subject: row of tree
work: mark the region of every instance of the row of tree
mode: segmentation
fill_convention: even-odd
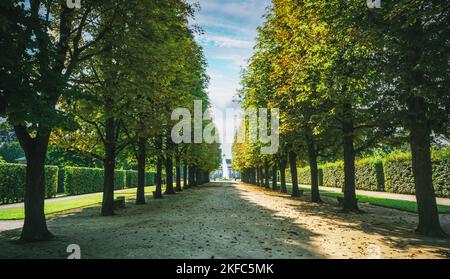
[[[431,151],[434,137],[438,135],[448,137],[450,133],[449,117],[450,111],[450,80],[449,7],[447,2],[442,0],[420,1],[384,1],[381,9],[369,9],[364,1],[314,0],[274,0],[266,15],[266,23],[260,28],[255,51],[244,74],[240,94],[242,105],[245,109],[262,107],[277,108],[281,109],[280,148],[276,155],[260,155],[260,144],[235,143],[233,150],[235,167],[245,173],[247,182],[269,186],[269,176],[281,170],[281,189],[286,192],[285,173],[288,162],[291,172],[294,196],[298,195],[297,164],[301,158],[309,164],[311,172],[312,202],[320,202],[318,175],[318,163],[343,159],[345,176],[343,210],[348,211],[358,211],[355,187],[355,158],[371,152],[381,146],[395,147],[409,143],[415,180],[419,219],[418,232],[423,235],[438,236],[445,235],[440,226],[432,177]],[[243,119],[242,127],[247,127],[248,119]]]
[[[82,154],[100,161],[104,168],[104,188],[102,208],[102,216],[114,215],[114,173],[118,156],[124,156],[135,163],[138,173],[137,204],[144,204],[145,172],[151,162],[156,168],[156,198],[162,198],[162,175],[164,166],[166,175],[166,194],[174,194],[176,190],[181,190],[181,168],[184,168],[185,187],[208,181],[210,171],[214,170],[220,162],[219,145],[193,144],[175,145],[171,139],[171,111],[178,107],[193,108],[193,100],[203,100],[205,112],[210,105],[205,89],[209,80],[205,73],[206,65],[201,48],[195,43],[194,34],[197,30],[189,26],[188,21],[195,11],[195,7],[182,0],[112,0],[84,1],[80,9],[69,9],[65,0],[33,0],[27,1],[7,0],[0,3],[1,15],[0,40],[1,56],[0,77],[0,116],[4,116],[13,128],[27,159],[27,172],[25,202],[25,220],[21,238],[25,241],[37,241],[53,237],[47,228],[44,211],[44,166],[49,143],[57,146],[68,154]],[[176,188],[173,182],[175,168]]]

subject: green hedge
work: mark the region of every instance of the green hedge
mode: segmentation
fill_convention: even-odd
[[[21,202],[24,198],[25,189],[26,173],[26,165],[20,164],[0,164],[0,201],[5,204],[6,203]],[[58,167],[52,166],[45,166],[45,194],[48,199],[55,196],[57,192],[58,182]]]
[[[301,168],[297,170],[298,174],[298,180],[299,184],[308,185],[312,184],[311,183],[311,178],[310,167],[304,167],[306,168]],[[319,185],[323,185],[324,181],[323,180],[323,169],[321,168],[319,168],[318,172]]]
[[[89,193],[102,192],[103,190],[103,169],[99,169],[78,167],[65,167],[64,190],[67,195],[77,195]]]
[[[65,193],[68,195],[78,195],[90,193],[103,192],[103,169],[86,168],[76,167],[66,167],[65,170],[64,185]],[[115,170],[115,190],[121,190],[121,189],[137,187],[138,176],[137,171],[127,170]],[[146,173],[146,185],[149,186],[154,185],[154,173]]]
[[[95,193],[103,191],[104,177],[104,173],[103,169],[95,168],[71,167],[65,167],[64,188],[64,192],[68,195],[78,195],[90,193]],[[126,188],[126,171],[122,170],[115,170],[114,185],[115,190],[120,190]]]
[[[46,198],[50,198],[55,197],[58,191],[59,170],[60,169],[56,166],[45,166],[45,176],[46,194]]]
[[[46,198],[52,198],[58,193],[64,193],[68,195],[78,195],[90,193],[103,192],[103,182],[104,174],[103,169],[76,167],[71,167],[59,168],[55,166],[45,166]],[[0,203],[8,203],[20,202],[24,200],[26,172],[26,165],[18,164],[0,163]],[[138,179],[137,171],[127,170],[115,170],[115,189],[118,190],[127,188],[136,187]],[[145,175],[146,185],[150,186],[154,185],[154,173],[148,172]]]
[[[367,158],[357,161],[355,167],[355,173],[356,187],[358,190],[375,191],[384,191],[385,179],[384,180],[383,165],[381,158]]]
[[[321,167],[323,174],[323,186],[330,187],[343,188],[344,182],[344,167],[343,162],[339,161],[339,162],[332,163],[328,163],[321,166]]]
[[[146,172],[145,175],[145,181],[147,186],[151,186],[155,185],[155,173],[151,172]]]
[[[384,191],[384,177],[382,160],[378,158],[367,158],[362,160],[356,161],[355,166],[355,173],[356,187],[358,190],[377,191]],[[323,185],[329,187],[343,188],[345,176],[344,171],[344,163],[341,161],[337,161],[339,162],[325,164],[321,167],[323,174]]]
[[[115,170],[114,175],[114,186],[115,190],[121,190],[126,188],[126,171],[122,170]]]
[[[137,187],[138,183],[138,172],[136,171],[128,170],[130,171],[126,171],[126,187],[129,188]]]
[[[129,170],[130,171],[126,171],[126,187],[129,188],[133,188],[138,186],[138,173],[137,171]],[[153,186],[154,184],[154,173],[148,172],[146,172],[145,175],[145,185],[148,186]]]
[[[385,187],[387,192],[407,194],[415,194],[415,188],[413,172],[412,170],[411,155],[407,153],[395,153],[383,159],[385,182]],[[433,184],[435,188],[436,195],[439,197],[450,197],[450,158],[448,150],[447,151],[437,152],[433,152],[432,162],[433,164]]]

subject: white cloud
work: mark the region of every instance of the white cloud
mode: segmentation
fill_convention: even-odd
[[[241,48],[249,49],[253,48],[254,44],[254,42],[253,41],[237,39],[231,38],[226,36],[210,35],[203,35],[198,38],[200,42],[208,43],[212,43],[216,46],[222,47]]]
[[[243,67],[247,65],[248,64],[247,62],[249,58],[247,55],[237,54],[218,54],[220,55],[216,55],[214,58],[222,60],[226,60],[231,61],[234,65],[235,66],[239,67]]]

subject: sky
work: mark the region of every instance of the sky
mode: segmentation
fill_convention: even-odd
[[[234,125],[235,121],[234,117],[225,118],[225,111],[233,108],[238,109],[240,105],[234,102],[237,90],[240,84],[240,77],[241,69],[247,65],[247,61],[251,57],[257,34],[257,27],[262,25],[264,15],[266,8],[270,4],[270,0],[190,0],[189,3],[199,3],[201,8],[196,14],[191,23],[200,26],[203,30],[203,34],[197,36],[196,40],[204,49],[205,56],[208,64],[207,73],[210,78],[210,82],[208,90],[212,106],[214,117],[214,121],[218,128],[220,133],[223,138],[222,149],[227,158],[231,158],[231,147],[233,139],[233,132],[225,133],[226,130],[230,131]]]

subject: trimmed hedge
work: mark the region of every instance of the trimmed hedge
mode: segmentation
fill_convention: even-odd
[[[65,167],[64,188],[66,195],[78,195],[90,193],[103,192],[103,182],[104,174],[103,169],[72,167]],[[115,170],[115,190],[121,190],[121,189],[137,187],[138,175],[137,171],[127,170]],[[149,186],[154,185],[154,173],[146,173],[146,185]]]
[[[55,166],[45,166],[46,192],[46,198],[50,198],[55,197],[57,193],[64,193],[68,195],[77,195],[101,192],[103,191],[103,182],[104,174],[103,169],[94,168],[72,167],[59,168]],[[26,173],[26,165],[18,164],[0,163],[0,203],[5,204],[9,203],[22,202],[24,198]],[[115,189],[119,190],[127,188],[137,187],[138,175],[137,171],[127,170],[115,170]],[[150,186],[154,185],[154,173],[146,172],[145,176],[146,186]]]
[[[45,166],[45,172],[46,198],[50,198],[55,197],[58,191],[59,170],[60,169],[56,166]]]
[[[130,170],[126,171],[126,187],[129,188],[134,188],[138,186],[138,172],[133,170]],[[145,175],[145,185],[148,186],[153,186],[154,184],[154,173],[148,172],[146,172]]]
[[[121,190],[126,188],[126,171],[122,170],[115,170],[114,175],[114,189],[117,190]]]
[[[137,187],[138,183],[138,173],[139,172],[130,170],[131,171],[126,171],[126,187],[129,188]]]
[[[415,187],[414,178],[412,170],[411,154],[403,152],[395,152],[383,158],[377,157],[371,157],[362,159],[355,162],[355,177],[357,190],[375,191],[405,194],[415,194]],[[437,197],[450,198],[450,148],[432,152],[433,176],[433,183]],[[341,160],[337,162],[324,164],[319,166],[319,185],[329,187],[343,188],[344,182],[344,164]],[[310,172],[309,167],[298,169],[298,178],[299,184],[307,185],[311,185]],[[292,182],[290,170],[286,169],[286,180],[289,184]]]
[[[306,185],[310,185],[311,183],[311,178],[310,167],[306,167],[297,170],[298,174],[298,180],[299,184]],[[321,168],[319,168],[318,173],[319,185],[323,185],[323,169]]]
[[[384,190],[385,181],[384,177],[382,160],[379,158],[368,158],[357,161],[355,165],[355,173],[356,187],[358,190],[375,191],[379,191],[383,192]]]
[[[7,164],[0,164],[0,201],[4,204],[8,203],[21,202],[24,200],[26,177],[26,165],[20,164]],[[45,194],[47,198],[51,198],[55,196],[57,192],[58,182],[58,167],[54,166],[45,166]]]
[[[411,154],[405,153],[395,153],[383,159],[385,182],[385,187],[387,192],[407,194],[415,194],[415,187],[411,159]],[[450,158],[448,150],[447,151],[433,152],[432,160],[433,166],[433,184],[435,188],[436,196],[450,198]]]
[[[68,195],[77,195],[89,193],[102,192],[103,190],[103,169],[99,169],[78,167],[65,167],[64,188],[64,192]]]
[[[321,166],[323,173],[323,186],[330,187],[343,188],[344,182],[344,166],[343,162],[339,161],[339,162],[332,163],[328,163]]]
[[[64,192],[68,195],[79,195],[84,194],[101,192],[103,191],[104,177],[104,173],[103,169],[95,168],[71,167],[65,167],[64,188]],[[126,183],[126,171],[120,170],[115,170],[114,185],[115,190],[125,189]]]
[[[145,181],[147,186],[154,186],[155,184],[155,173],[151,172],[146,172],[145,175]]]

